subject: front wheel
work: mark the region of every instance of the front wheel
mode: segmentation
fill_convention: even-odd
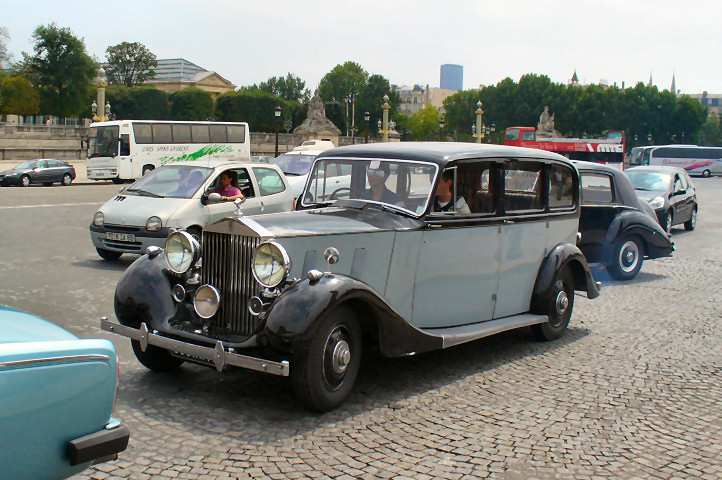
[[[539,340],[546,341],[550,341],[560,338],[566,330],[571,317],[574,301],[574,278],[570,271],[565,267],[564,270],[558,273],[555,279],[552,290],[546,302],[546,312],[548,317],[548,321],[541,324],[533,325],[532,329],[535,335]]]
[[[695,229],[696,225],[697,210],[696,206],[692,209],[692,213],[690,219],[684,223],[684,227],[686,231],[691,231]]]
[[[312,410],[320,412],[329,411],[341,405],[350,393],[358,373],[361,353],[361,329],[353,312],[349,308],[341,307],[334,310],[323,319],[305,351],[297,352],[291,365],[291,374],[294,391],[299,400]]]
[[[142,170],[142,176],[144,176],[148,173],[154,170],[154,167],[151,165],[145,165]]]
[[[20,180],[21,180],[21,186],[26,187],[27,187],[30,185],[31,181],[29,176],[27,175],[23,175]]]
[[[615,279],[622,280],[628,280],[634,278],[640,271],[643,261],[644,256],[643,247],[640,241],[637,237],[624,237],[616,242],[611,262],[608,266],[608,271]]]
[[[70,174],[66,173],[67,174],[64,174],[62,178],[61,183],[63,186],[67,186],[71,185],[72,181],[72,178]]]
[[[124,180],[116,177],[116,178],[111,179],[112,183],[117,184],[123,184],[124,182]]]
[[[113,251],[99,248],[96,247],[96,250],[99,256],[105,260],[110,261],[115,261],[119,259],[122,255],[122,252]]]
[[[139,362],[147,368],[154,371],[171,371],[176,369],[184,363],[184,360],[172,356],[166,350],[150,345],[148,345],[145,351],[142,350],[139,342],[131,339],[132,348],[135,355]]]
[[[661,226],[664,228],[665,232],[669,235],[672,233],[673,215],[671,211],[667,211],[664,215]]]

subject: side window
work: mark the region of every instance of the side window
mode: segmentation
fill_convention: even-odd
[[[210,143],[227,143],[228,139],[227,140],[226,125],[209,125],[210,129]]]
[[[483,161],[464,163],[459,165],[458,170],[458,181],[457,192],[465,201],[469,208],[469,213],[474,214],[490,214],[496,212],[496,207],[495,168],[495,162]],[[457,213],[465,213],[460,211]]]
[[[197,124],[191,126],[192,140],[193,143],[209,143],[210,136],[209,135],[209,126],[204,124]]]
[[[37,168],[47,168],[48,166],[48,162],[44,160],[41,160],[37,162],[35,166]]]
[[[522,140],[527,141],[534,141],[534,132],[532,131],[523,131],[522,134]]]
[[[144,124],[134,123],[133,126],[135,141],[138,144],[149,144],[153,142],[152,137],[152,131],[151,124]]]
[[[245,143],[245,127],[242,125],[227,125],[228,143]]]
[[[614,201],[613,186],[611,177],[607,175],[587,173],[581,173],[581,181],[582,201],[585,203],[611,203]]]
[[[120,147],[120,155],[122,156],[126,156],[130,155],[130,148],[129,135],[127,134],[122,134],[121,136]]]
[[[683,179],[678,175],[675,175],[674,188],[674,192],[687,189],[686,188]]]
[[[56,167],[60,167],[61,165],[59,161],[55,160],[47,160],[48,167],[52,167],[50,168]]]
[[[507,163],[505,170],[504,181],[504,211],[508,212],[538,210],[544,210],[542,182],[542,168],[543,164],[539,162],[523,161],[512,161]]]
[[[153,136],[153,143],[158,144],[167,144],[172,143],[172,133],[170,124],[152,124]]]
[[[173,142],[175,143],[191,143],[191,126],[188,124],[172,124]]]
[[[573,207],[574,203],[574,198],[573,171],[569,167],[561,165],[552,165],[550,170],[549,189],[549,207],[553,209],[558,208]]]
[[[285,186],[279,174],[275,170],[268,168],[254,168],[253,169],[259,189],[260,196],[270,195],[282,192],[285,190]]]

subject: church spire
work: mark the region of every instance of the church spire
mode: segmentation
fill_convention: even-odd
[[[676,83],[675,74],[673,71],[673,76],[671,86],[671,92],[676,95],[677,92],[676,87]]]
[[[652,73],[650,71],[650,75],[649,80],[647,86],[648,87],[652,87],[653,85]]]

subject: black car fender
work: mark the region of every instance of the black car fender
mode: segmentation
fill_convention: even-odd
[[[272,347],[286,352],[297,353],[307,349],[310,341],[316,334],[320,321],[335,308],[342,304],[350,306],[364,329],[377,329],[380,349],[384,355],[391,357],[423,352],[443,348],[443,343],[441,337],[425,333],[410,324],[375,290],[363,282],[348,276],[336,274],[324,274],[319,280],[305,279],[297,282],[282,292],[265,313],[265,336]]]
[[[575,290],[585,291],[590,299],[597,298],[600,294],[598,286],[594,280],[586,259],[578,247],[568,243],[561,243],[553,247],[543,260],[538,273],[531,300],[531,313],[544,313],[544,306],[553,288],[554,281],[558,272],[565,268],[569,269],[574,278]]]
[[[609,263],[613,257],[615,245],[620,238],[631,236],[636,236],[642,239],[645,255],[654,258],[668,254],[673,250],[673,245],[666,233],[655,219],[651,218],[646,214],[637,210],[625,210],[615,217],[607,230],[604,243],[603,260],[605,264]],[[660,251],[665,253],[658,254]]]

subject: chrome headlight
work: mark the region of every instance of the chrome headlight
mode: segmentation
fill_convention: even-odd
[[[102,212],[98,211],[94,216],[93,223],[97,226],[103,226],[104,222],[104,215]]]
[[[264,242],[257,247],[253,253],[251,265],[254,278],[262,285],[267,288],[273,288],[284,282],[290,270],[290,260],[284,248],[276,242]]]
[[[162,228],[162,223],[160,218],[156,216],[152,216],[147,220],[146,224],[146,228],[147,230],[153,232],[158,231]]]
[[[171,270],[176,273],[183,273],[187,271],[199,257],[200,253],[200,246],[196,240],[186,231],[176,231],[167,238],[164,250],[167,262]]]
[[[203,285],[195,292],[194,299],[194,310],[200,317],[206,319],[212,317],[217,312],[220,301],[220,294],[216,288],[210,285]]]
[[[655,197],[649,201],[650,207],[654,209],[658,209],[663,207],[665,202],[663,197],[659,196]]]

